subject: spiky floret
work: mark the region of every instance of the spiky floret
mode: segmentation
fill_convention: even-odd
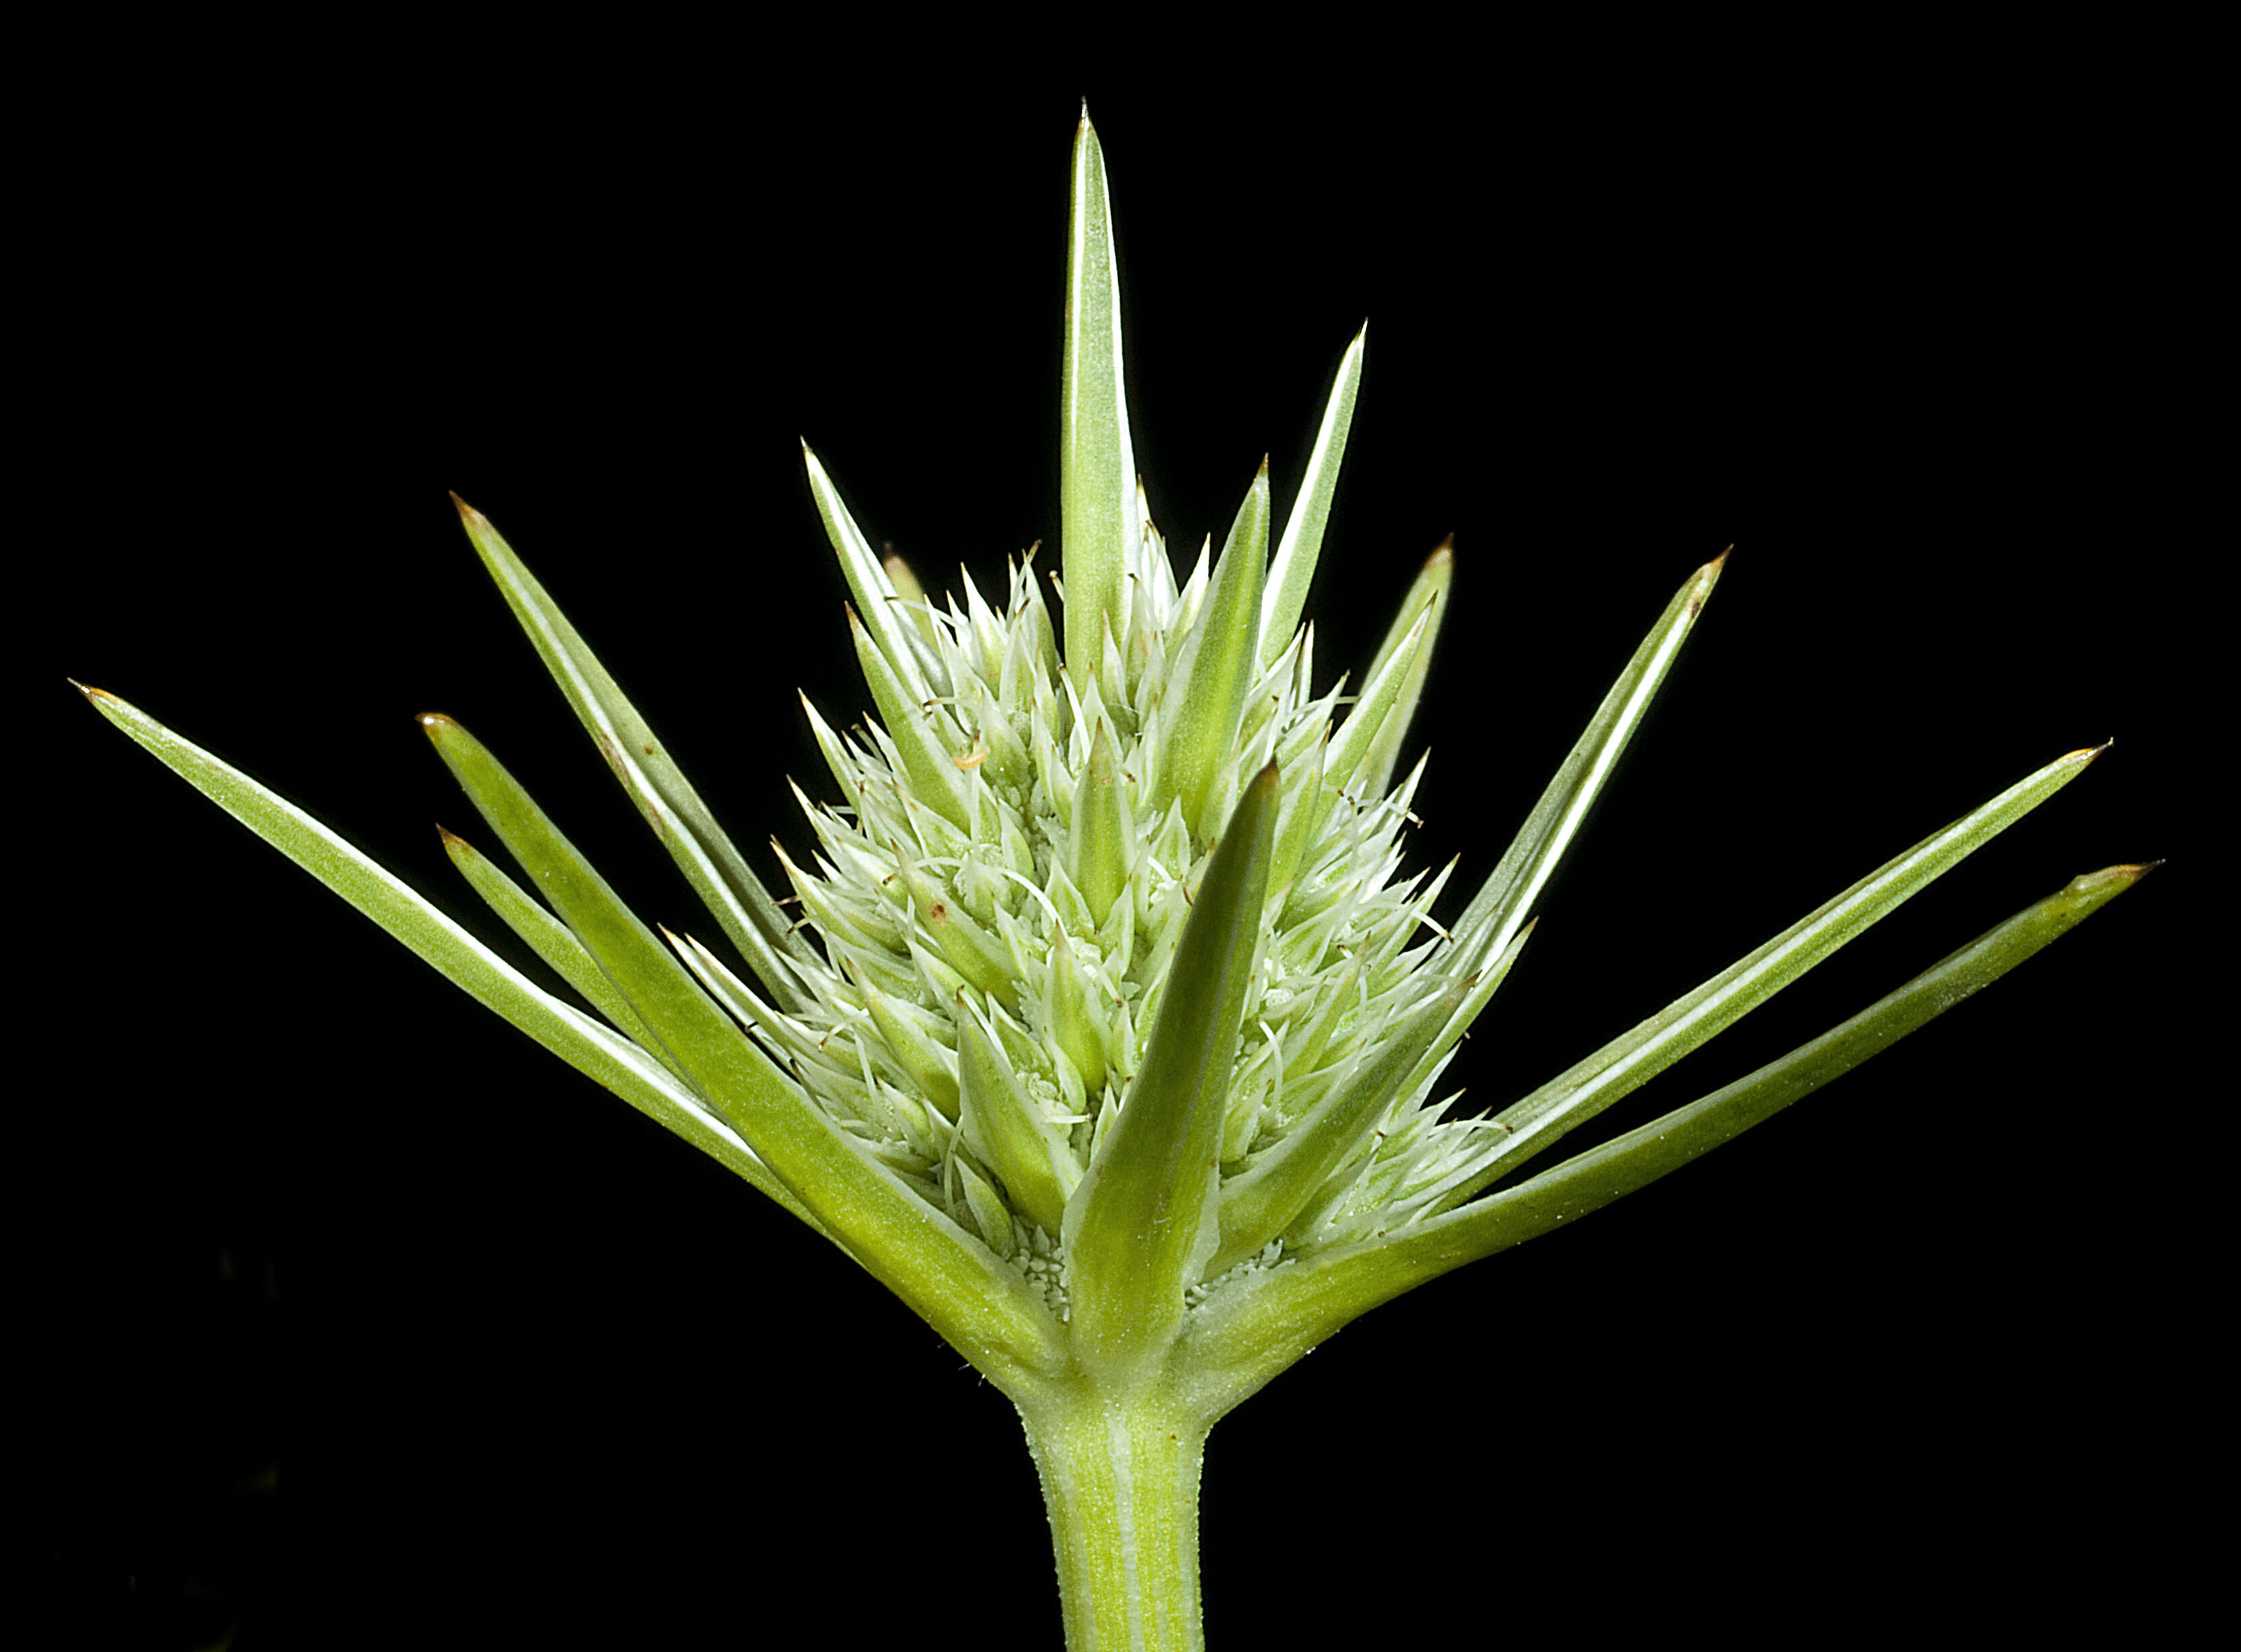
[[[1383,1223],[1421,1215],[1459,1127],[1434,1125],[1433,1091],[1457,1040],[1515,946],[1490,922],[1454,937],[1428,928],[1429,909],[1448,875],[1401,877],[1401,837],[1422,766],[1388,790],[1388,780],[1445,596],[1443,547],[1348,710],[1345,681],[1316,694],[1311,626],[1261,665],[1259,572],[1267,557],[1267,474],[1257,477],[1218,565],[1207,547],[1180,584],[1149,515],[1127,560],[1123,643],[1107,632],[1100,666],[1079,692],[1061,663],[1032,550],[1010,563],[997,605],[960,570],[962,596],[929,601],[909,571],[874,559],[813,454],[811,478],[858,600],[882,621],[847,616],[877,715],[845,732],[803,702],[841,802],[819,803],[795,788],[818,846],[807,866],[777,849],[819,955],[782,962],[802,1007],[790,1013],[693,944],[686,960],[818,1104],[932,1203],[1008,1257],[1048,1257],[1067,1202],[1127,1094],[1198,877],[1242,784],[1273,761],[1281,778],[1275,854],[1238,1048],[1221,1100],[1223,1203],[1253,1217],[1247,1237],[1228,1219],[1217,1261],[1354,1234],[1369,1207],[1345,1195],[1374,1166]],[[1244,693],[1209,689],[1224,674]]]

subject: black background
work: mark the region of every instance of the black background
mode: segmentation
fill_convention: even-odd
[[[416,1645],[739,1645],[759,1622],[812,1622],[833,1644],[1055,1643],[1047,1529],[1010,1408],[908,1313],[751,1191],[491,1018],[110,732],[59,680],[64,672],[121,694],[299,802],[490,936],[431,830],[473,824],[411,720],[441,708],[488,740],[645,915],[693,925],[690,895],[611,783],[457,531],[446,489],[488,512],[547,583],[752,854],[806,839],[784,777],[827,790],[793,693],[857,714],[837,573],[801,479],[797,436],[814,444],[866,526],[940,584],[1056,534],[1055,441],[1067,146],[1085,88],[1107,153],[1123,270],[1137,457],[1172,548],[1222,532],[1264,451],[1287,498],[1341,351],[1368,316],[1368,364],[1312,612],[1327,672],[1368,657],[1421,558],[1455,534],[1455,602],[1428,687],[1417,859],[1483,874],[1647,625],[1694,566],[1734,545],[1724,581],[1452,1079],[1498,1105],[1626,1028],[1890,855],[2066,749],[2117,739],[2075,786],[1600,1127],[1627,1128],[1796,1044],[2079,871],[2169,854],[2176,863],[1999,987],[1781,1120],[1582,1226],[1423,1288],[1324,1347],[1216,1431],[1204,1498],[1207,1625],[1215,1646],[1300,1645],[1551,1613],[1583,1629],[1699,1622],[1782,1633],[1791,1602],[1896,1627],[1941,1607],[1985,1624],[2038,1609],[2139,1448],[2092,1421],[2107,1346],[2149,1331],[2113,1248],[2128,1221],[2079,1191],[2120,1154],[2176,1044],[2168,963],[2197,880],[2176,826],[2184,521],[2186,287],[2155,158],[2184,117],[2097,96],[2090,67],[1992,48],[1740,70],[1713,50],[1678,77],[1590,50],[1348,86],[1326,70],[1247,90],[1218,71],[869,90],[801,59],[726,84],[681,42],[562,75],[411,56],[375,90],[342,90],[347,50],[284,89],[230,81],[89,120],[54,206],[44,496],[59,500],[28,705],[67,782],[30,781],[59,964],[35,1020],[57,1052],[29,1107],[44,1601],[84,1644],[175,1644],[236,1613],[244,1652],[402,1635]]]

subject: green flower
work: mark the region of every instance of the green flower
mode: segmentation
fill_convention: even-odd
[[[817,456],[804,451],[809,485],[852,593],[849,631],[872,714],[804,705],[832,789],[799,795],[815,849],[779,857],[790,891],[774,900],[566,619],[488,521],[462,505],[470,539],[601,752],[709,910],[709,934],[656,933],[634,917],[486,748],[446,717],[423,725],[528,886],[448,833],[445,846],[475,892],[590,1007],[541,987],[316,821],[114,697],[87,691],[109,719],[501,1015],[749,1180],[885,1283],[1017,1404],[1044,1477],[1071,1645],[1197,1644],[1196,1485],[1210,1426],[1335,1329],[1416,1284],[1606,1204],[1757,1122],[1951,1005],[2132,883],[2144,866],[2081,877],[1830,1033],[1714,1094],[1497,1192],[1494,1184],[1784,987],[2084,771],[2093,752],[2067,754],[1875,871],[1766,945],[1520,1100],[1488,1116],[1459,1116],[1445,1078],[1459,1041],[1521,957],[1539,894],[1714,590],[1724,558],[1690,574],[1661,613],[1515,838],[1445,927],[1431,916],[1455,870],[1410,872],[1406,830],[1422,766],[1397,766],[1448,606],[1450,557],[1434,552],[1366,665],[1332,678],[1301,619],[1354,411],[1367,336],[1344,354],[1305,476],[1277,531],[1265,464],[1224,536],[1179,571],[1149,517],[1135,470],[1121,375],[1118,278],[1102,157],[1085,116],[1075,143],[1061,445],[1060,570],[1030,551],[993,583],[934,599],[899,559],[875,555]]]

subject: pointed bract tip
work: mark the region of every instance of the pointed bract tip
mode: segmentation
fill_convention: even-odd
[[[1279,784],[1280,777],[1278,764],[1272,758],[1254,777],[1250,785],[1273,793]]]
[[[67,677],[65,680],[90,701],[113,698],[103,691]]]
[[[486,520],[478,511],[470,505],[455,491],[447,491],[450,497],[463,521],[470,525]]]
[[[1260,462],[1255,478],[1254,486],[1265,486],[1268,481],[1269,468],[1269,456],[1265,452]]]
[[[452,832],[439,822],[435,825],[441,842],[447,853],[474,853],[472,846],[465,839]]]
[[[2159,859],[2150,862],[2114,865],[2074,877],[2061,893],[2073,898],[2093,899],[2097,904],[2131,887],[2164,862]]]
[[[1453,559],[1454,534],[1448,533],[1438,545],[1427,558],[1424,565],[1427,570],[1452,566]]]
[[[1688,588],[1694,587],[1689,609],[1691,620],[1700,612],[1719,580],[1729,552],[1724,551],[1720,556],[1699,568],[1692,576]]]
[[[2114,741],[2112,737],[2096,746],[2089,748],[2079,748],[2065,754],[2062,761],[2076,761],[2083,765],[2089,765],[2113,746]]]

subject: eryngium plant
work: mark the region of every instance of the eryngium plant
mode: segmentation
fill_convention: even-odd
[[[1422,766],[1394,779],[1448,594],[1449,556],[1433,554],[1367,669],[1318,689],[1311,629],[1300,625],[1352,415],[1365,340],[1346,351],[1300,489],[1275,533],[1265,465],[1226,534],[1178,579],[1135,477],[1123,388],[1116,266],[1101,155],[1085,117],[1074,144],[1061,445],[1061,625],[1030,551],[997,587],[933,601],[903,564],[873,554],[823,466],[804,450],[810,487],[854,599],[847,624],[877,716],[843,730],[804,705],[838,799],[800,798],[818,846],[806,865],[779,851],[791,893],[774,900],[566,619],[485,518],[461,506],[470,539],[605,758],[702,899],[733,952],[642,924],[483,746],[446,717],[422,719],[434,746],[527,879],[527,889],[458,837],[445,845],[474,891],[590,1007],[534,984],[427,901],[294,807],[111,695],[86,691],[108,719],[485,1004],[759,1187],[895,1293],[1017,1404],[1046,1489],[1069,1645],[1078,1648],[1198,1646],[1197,1481],[1205,1435],[1218,1419],[1335,1329],[1416,1284],[1595,1209],[1759,1122],[2010,968],[2142,875],[2124,866],[2078,878],[1828,1033],[1737,1082],[1526,1180],[1493,1185],[1775,993],[2076,777],[2094,754],[2070,752],[1886,863],[1761,948],[1494,1115],[1455,1118],[1442,1080],[1461,1039],[1519,957],[1536,898],[1712,592],[1722,563],[1698,569],[1667,605],[1517,835],[1450,925],[1431,917],[1452,870],[1402,877],[1401,836]]]

